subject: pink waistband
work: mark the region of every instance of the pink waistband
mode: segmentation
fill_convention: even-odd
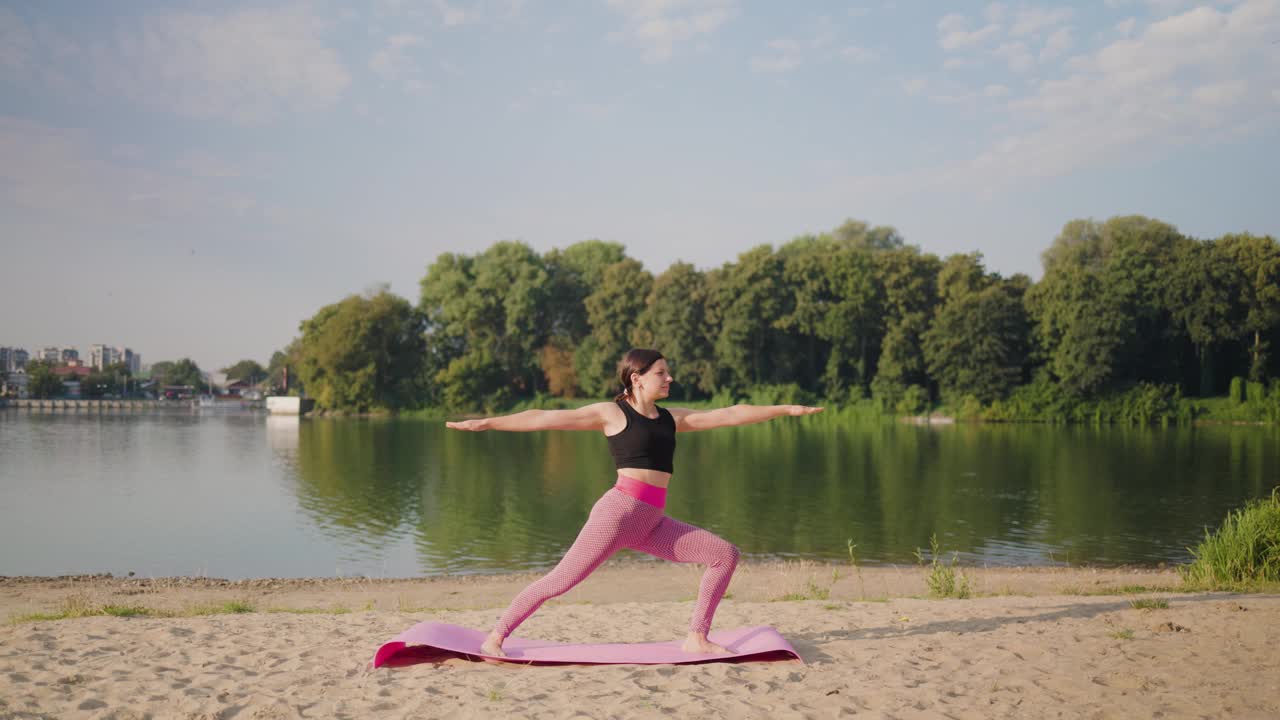
[[[667,488],[656,486],[630,477],[618,475],[615,487],[621,492],[640,501],[660,509],[665,507]]]

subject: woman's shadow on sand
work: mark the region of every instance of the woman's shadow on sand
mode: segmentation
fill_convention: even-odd
[[[840,661],[822,650],[822,646],[834,640],[867,640],[891,637],[906,637],[947,633],[965,634],[991,632],[1010,625],[1049,623],[1069,619],[1086,619],[1109,613],[1132,608],[1130,600],[1109,602],[1080,602],[1050,607],[1039,613],[1023,615],[1005,615],[997,617],[981,617],[938,621],[907,627],[893,625],[843,630],[820,631],[798,634],[787,633],[788,639],[806,663],[821,664]],[[1166,599],[1170,605],[1222,600],[1238,596],[1233,593],[1206,593]]]

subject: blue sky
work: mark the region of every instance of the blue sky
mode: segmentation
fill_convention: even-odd
[[[677,260],[714,267],[757,245],[833,228],[849,217],[896,226],[910,242],[938,255],[980,250],[993,271],[1040,276],[1039,256],[1068,219],[1138,213],[1159,217],[1200,238],[1238,231],[1279,234],[1280,126],[1280,0],[1109,0],[1089,3],[753,2],[742,0],[375,0],[368,2],[0,2],[0,232],[6,292],[0,298],[0,346],[127,344],[150,362],[188,356],[210,370],[249,356],[264,363],[318,307],[384,283],[416,303],[418,280],[440,252],[477,253],[500,239],[521,239],[541,251],[594,237],[622,243],[655,274]]]

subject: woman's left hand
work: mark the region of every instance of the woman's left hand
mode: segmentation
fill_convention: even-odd
[[[817,407],[797,405],[787,406],[787,414],[791,416],[797,416],[810,415],[822,412],[825,408],[821,407]]]
[[[485,425],[485,419],[474,419],[459,421],[446,422],[446,427],[452,429],[466,431],[483,431],[487,429]]]

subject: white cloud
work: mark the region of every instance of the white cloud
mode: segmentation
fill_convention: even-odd
[[[1131,17],[1116,24],[1115,29],[1118,34],[1123,37],[1128,37],[1132,34],[1136,24],[1136,19]]]
[[[145,106],[191,117],[228,119],[236,123],[253,124],[269,121],[289,112],[321,110],[336,103],[351,80],[339,57],[320,39],[325,26],[301,5],[267,10],[241,10],[222,15],[191,13],[169,13],[144,18],[138,25],[121,28],[115,43],[94,48],[95,83],[104,94],[122,96]]]
[[[970,58],[954,56],[946,59],[943,63],[944,70],[956,70],[971,67],[981,66],[982,61],[974,58]]]
[[[1008,96],[1011,91],[1007,86],[999,84],[990,84],[985,87],[983,91],[983,96],[990,98],[999,98]]]
[[[823,16],[817,20],[810,42],[811,47],[819,49],[829,46],[836,40],[838,27],[831,21],[829,17]]]
[[[1272,41],[1280,32],[1280,0],[1243,0],[1225,12],[1205,6],[1153,23],[1137,36],[1116,41],[1092,53],[1071,59],[1069,76],[1042,82],[1030,97],[1014,101],[1018,129],[1005,135],[974,160],[968,170],[995,179],[1060,175],[1084,166],[1109,162],[1119,155],[1179,143],[1205,143],[1276,124],[1277,109],[1266,102],[1267,93],[1274,93],[1280,73],[1280,48]]]
[[[24,22],[11,9],[0,7],[0,71],[12,71],[16,72],[25,70],[33,52],[35,43],[31,33]]]
[[[627,28],[624,34],[643,49],[646,62],[663,62],[671,58],[678,44],[709,37],[737,13],[737,0],[609,0],[609,5],[626,17]]]
[[[1070,28],[1062,28],[1052,33],[1046,41],[1039,55],[1039,62],[1044,63],[1053,60],[1060,56],[1073,46],[1073,42],[1072,33]]]
[[[440,15],[442,24],[446,27],[451,27],[463,24],[468,20],[467,12],[461,8],[452,6],[445,0],[435,0],[435,6]]]
[[[902,80],[902,87],[904,92],[908,95],[913,96],[921,94],[928,86],[928,79],[921,77],[914,77]]]
[[[22,119],[0,116],[0,173],[0,206],[11,212],[35,216],[64,227],[115,227],[169,220],[188,221],[242,215],[255,207],[255,201],[243,194],[223,191],[190,178],[191,174],[204,176],[237,173],[231,165],[207,153],[191,150],[176,161],[188,171],[188,177],[146,168],[134,149],[118,147],[104,151],[92,135],[83,129],[54,127]]]
[[[873,62],[879,59],[880,55],[876,50],[855,45],[851,45],[845,47],[840,50],[840,56],[845,60],[856,63],[866,63]]]
[[[178,168],[186,171],[195,177],[212,178],[227,178],[240,177],[243,173],[239,168],[225,159],[209,151],[193,149],[182,152],[176,160],[175,164]]]
[[[1042,31],[1053,28],[1071,19],[1074,11],[1070,8],[1046,8],[1034,7],[1020,9],[1015,20],[1010,29],[1010,34],[1016,37],[1034,36],[1039,35]]]
[[[1026,44],[1021,41],[1002,43],[992,52],[995,56],[1007,62],[1009,68],[1015,72],[1024,73],[1035,67],[1035,59]]]
[[[1203,85],[1194,89],[1191,94],[1191,99],[1196,103],[1202,106],[1221,107],[1231,106],[1241,101],[1248,92],[1248,84],[1242,80],[1227,80],[1220,82]]]
[[[81,51],[77,44],[45,24],[29,25],[18,15],[7,8],[0,7],[0,77],[5,77],[18,85],[63,93],[68,96],[77,90],[65,69],[65,65],[80,66],[84,64],[78,56]]]
[[[800,53],[801,49],[800,43],[790,38],[779,38],[766,43],[771,53],[754,57],[750,61],[750,66],[753,71],[768,73],[784,73],[796,69],[801,63]]]
[[[383,47],[378,50],[369,61],[369,68],[385,80],[403,79],[406,87],[412,88],[421,86],[422,82],[419,78],[419,68],[411,54],[412,49],[425,43],[421,37],[411,34],[403,33],[389,37]]]
[[[965,16],[953,13],[941,18],[937,24],[940,46],[945,50],[952,51],[980,44],[998,35],[1001,29],[1000,25],[993,23],[976,30],[969,30],[969,21]]]
[[[800,64],[800,59],[794,55],[780,55],[776,56],[761,56],[752,58],[750,62],[751,67],[755,72],[776,73],[784,73],[796,69]]]

